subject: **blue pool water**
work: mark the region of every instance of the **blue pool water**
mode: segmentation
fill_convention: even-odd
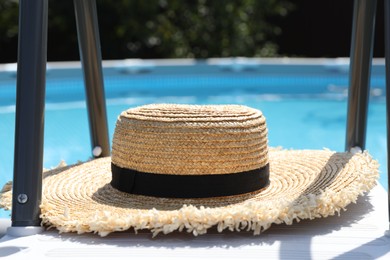
[[[104,70],[109,132],[111,140],[118,114],[122,111],[131,107],[151,103],[223,104],[243,104],[262,110],[267,119],[269,131],[269,145],[298,149],[321,149],[326,148],[343,152],[345,143],[348,73],[345,67],[329,66],[323,64],[286,66],[272,65],[252,67],[236,70],[217,65],[197,64],[189,66],[159,66],[136,71],[115,67],[108,67]],[[91,149],[82,75],[79,68],[48,70],[47,80],[44,146],[44,168],[54,167],[62,160],[69,164],[90,159]],[[380,162],[381,177],[380,182],[387,189],[386,164],[386,135],[384,89],[385,82],[383,65],[373,66],[368,120],[366,149]],[[0,73],[0,185],[12,179],[15,114],[15,73],[6,72]],[[0,211],[0,218],[9,216],[8,212]]]

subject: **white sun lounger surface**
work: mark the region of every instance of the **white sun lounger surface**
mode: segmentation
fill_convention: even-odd
[[[176,233],[168,235],[159,235],[155,238],[148,232],[141,232],[136,235],[132,232],[120,232],[104,237],[92,234],[60,234],[55,230],[49,230],[37,235],[22,237],[13,237],[7,234],[0,239],[0,258],[13,259],[84,259],[88,258],[99,259],[221,259],[363,259],[390,259],[390,236],[386,236],[385,232],[389,229],[387,214],[387,194],[382,186],[377,186],[368,194],[360,198],[357,204],[350,204],[342,215],[319,219],[302,221],[291,226],[283,225],[273,225],[270,229],[258,236],[254,236],[248,232],[232,232],[228,231],[221,233],[214,231],[198,237],[185,233]]]

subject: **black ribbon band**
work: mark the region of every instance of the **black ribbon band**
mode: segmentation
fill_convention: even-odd
[[[268,164],[262,168],[248,171],[231,174],[197,175],[180,175],[158,174],[147,173],[119,167],[112,163],[111,165],[112,173],[112,178],[111,185],[118,190],[132,194],[160,197],[173,198],[200,198],[226,196],[236,195],[256,191],[266,187],[269,183],[269,166]]]

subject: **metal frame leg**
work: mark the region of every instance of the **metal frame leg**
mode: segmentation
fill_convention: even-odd
[[[84,74],[85,87],[87,96],[87,104],[89,116],[89,124],[93,155],[97,157],[110,155],[110,150],[108,132],[105,101],[104,86],[102,72],[100,43],[98,27],[96,0],[74,0],[74,3],[80,53]]]
[[[12,218],[12,227],[40,226],[40,209],[42,186],[43,153],[44,119],[46,71],[47,53],[47,31],[48,9],[48,0],[20,0],[19,4],[19,33],[18,56],[17,85],[16,116],[15,143],[13,187]]]
[[[371,66],[373,54],[374,29],[375,25],[375,18],[377,2],[376,0],[355,0],[354,5],[353,22],[351,46],[350,71],[350,81],[347,117],[346,151],[348,151],[353,147],[365,148],[365,144],[369,93]]]

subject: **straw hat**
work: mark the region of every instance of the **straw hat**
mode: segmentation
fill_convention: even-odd
[[[378,177],[378,163],[366,152],[354,154],[334,152],[327,150],[282,150],[268,148],[265,116],[259,111],[245,106],[229,105],[220,106],[214,105],[205,106],[187,105],[156,104],[139,107],[122,112],[118,118],[113,139],[111,157],[97,159],[75,165],[57,168],[44,173],[41,215],[43,225],[56,228],[62,232],[96,232],[103,236],[115,231],[149,229],[155,235],[161,232],[166,234],[176,230],[191,232],[195,235],[206,233],[209,228],[216,227],[218,231],[229,230],[248,230],[258,234],[274,224],[292,224],[294,220],[319,218],[337,214],[360,195],[369,190],[375,185]],[[11,186],[3,188],[0,200],[3,207],[11,208]]]

